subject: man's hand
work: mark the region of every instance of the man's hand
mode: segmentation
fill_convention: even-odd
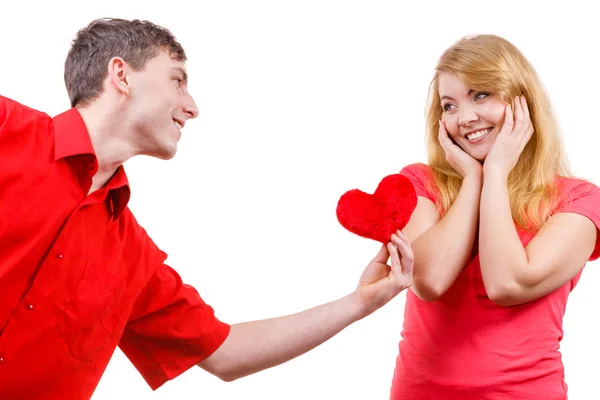
[[[365,269],[360,278],[358,287],[355,292],[364,308],[365,316],[376,310],[388,302],[399,293],[412,285],[412,277],[414,262],[414,256],[408,240],[401,231],[397,231],[391,238],[387,245],[383,245],[378,253]],[[387,261],[391,258],[391,265],[387,265]]]

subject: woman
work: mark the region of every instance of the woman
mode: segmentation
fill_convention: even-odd
[[[458,41],[441,56],[432,82],[427,120],[428,166],[414,163],[400,172],[409,177],[417,189],[418,205],[404,232],[412,244],[415,260],[412,291],[408,292],[403,330],[391,392],[391,399],[413,400],[438,399],[482,400],[511,399],[567,399],[567,392],[559,347],[562,336],[562,320],[568,295],[577,282],[586,262],[600,257],[600,189],[591,183],[570,176],[548,99],[533,68],[515,46],[498,36],[483,35]]]

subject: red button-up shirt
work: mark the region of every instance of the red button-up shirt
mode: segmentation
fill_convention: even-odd
[[[220,346],[229,333],[229,326],[216,319],[212,308],[203,301],[194,288],[183,284],[177,273],[164,263],[166,256],[152,241],[127,207],[130,191],[124,170],[121,166],[105,187],[87,196],[98,165],[85,124],[77,110],[72,109],[54,118],[0,96],[0,399],[83,399],[90,398],[117,345],[138,369],[153,390],[206,358]]]

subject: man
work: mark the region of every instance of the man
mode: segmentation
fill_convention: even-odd
[[[165,159],[173,158],[185,122],[199,115],[195,102],[188,92],[184,50],[169,31],[144,20],[97,19],[77,34],[65,63],[65,81],[73,108],[53,118],[0,96],[0,308],[0,398],[79,399],[90,398],[117,344],[154,390],[196,364],[227,382],[285,362],[326,341],[350,324],[372,313],[412,283],[413,254],[405,237],[399,231],[366,267],[354,292],[338,300],[291,316],[231,325],[219,321],[193,288],[183,284],[177,273],[164,263],[166,256],[143,230],[127,207],[130,191],[122,164],[131,157],[143,154]]]

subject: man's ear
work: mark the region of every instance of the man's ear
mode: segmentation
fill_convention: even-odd
[[[108,66],[108,73],[109,83],[119,92],[128,97],[130,93],[130,74],[132,70],[129,64],[124,60],[120,57],[114,57],[109,60]]]

